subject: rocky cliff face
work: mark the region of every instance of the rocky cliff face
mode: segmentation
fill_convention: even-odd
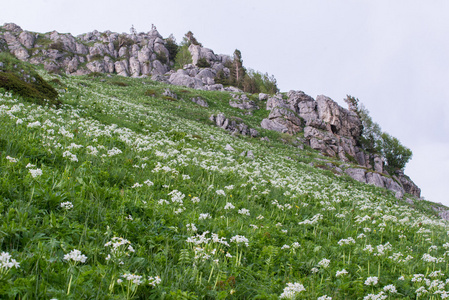
[[[46,70],[61,72],[71,75],[83,75],[95,72],[137,77],[151,76],[152,80],[198,89],[241,92],[237,87],[225,87],[215,83],[215,79],[220,71],[221,76],[230,77],[230,70],[225,66],[233,59],[227,55],[217,55],[211,49],[192,44],[188,49],[192,57],[192,63],[174,72],[166,42],[154,26],[148,33],[116,33],[108,31],[102,32],[94,31],[74,37],[70,34],[62,34],[55,31],[43,34],[25,31],[15,24],[7,23],[0,27],[0,51],[8,51],[21,60],[36,64],[42,64]],[[366,153],[359,147],[358,142],[361,132],[361,122],[353,108],[346,109],[341,107],[334,101],[326,96],[320,95],[315,99],[301,91],[290,91],[286,95],[278,94],[271,97],[265,94],[259,94],[259,100],[266,101],[266,109],[270,111],[268,118],[264,119],[261,124],[262,128],[290,134],[304,133],[304,143],[326,155],[337,158],[344,162],[356,162],[361,168],[348,167],[335,168],[338,173],[345,173],[359,181],[394,191],[399,199],[405,192],[420,198],[420,189],[406,176],[401,172],[394,174],[387,174],[384,169],[384,163],[380,156]],[[216,116],[211,116],[211,120],[219,126],[234,133],[257,136],[258,132],[236,119],[229,119],[220,114]],[[244,94],[235,94],[229,104],[239,109],[252,111],[260,108]],[[197,67],[200,60],[207,63],[210,67],[203,68]],[[206,102],[195,99],[191,100],[203,106],[207,106]]]
[[[334,100],[322,95],[317,96],[316,100],[301,91],[289,91],[285,98],[281,93],[267,99],[266,109],[270,111],[268,118],[262,121],[261,128],[292,134],[303,132],[305,142],[312,148],[328,156],[337,158],[345,162],[356,162],[362,168],[345,168],[344,172],[351,177],[361,182],[371,184],[391,190],[401,199],[406,192],[420,198],[420,190],[402,171],[395,174],[388,174],[384,169],[384,163],[381,156],[364,152],[358,144],[362,128],[360,119],[355,111],[341,107]]]
[[[24,31],[17,25],[9,23],[1,27],[0,40],[4,40],[9,51],[21,60],[36,64],[43,64],[46,70],[53,71],[60,71],[72,75],[84,75],[92,72],[109,73],[116,73],[123,76],[157,75],[164,74],[170,69],[169,53],[165,46],[166,43],[154,27],[149,33],[120,34],[107,31],[102,33],[95,31],[80,35],[75,37],[70,34],[61,34],[55,31],[43,34]]]
[[[44,34],[24,31],[17,25],[10,22],[0,27],[0,51],[8,51],[21,60],[36,64],[42,64],[46,70],[61,72],[70,75],[84,75],[95,72],[114,74],[133,77],[150,76],[155,80],[172,84],[207,90],[226,90],[237,91],[233,88],[225,88],[220,84],[215,84],[215,78],[218,72],[223,71],[224,76],[229,76],[230,72],[225,66],[226,62],[231,61],[231,57],[227,55],[217,55],[210,49],[197,45],[191,45],[189,49],[193,63],[176,72],[172,70],[173,64],[166,46],[166,42],[154,27],[148,33],[117,33],[108,31],[102,32],[95,31],[79,35],[75,37],[70,34],[62,34],[55,31]],[[205,59],[211,67],[205,68],[196,67],[199,59]]]

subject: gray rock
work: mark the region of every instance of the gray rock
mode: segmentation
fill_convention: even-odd
[[[397,199],[402,198],[404,194],[404,190],[396,181],[392,179],[387,177],[383,177],[384,182],[387,189],[394,192]]]
[[[204,84],[207,84],[212,85],[210,84],[215,84],[214,79],[216,75],[211,68],[207,68],[200,70],[195,77],[203,81]]]
[[[267,111],[268,110],[270,110],[276,107],[290,108],[290,107],[284,99],[283,99],[281,94],[278,94],[274,96],[269,98],[268,98],[266,106]]]
[[[414,201],[412,199],[408,198],[404,201],[407,203],[413,205],[414,203]]]
[[[21,27],[13,23],[6,23],[2,26],[4,30],[10,31],[15,33],[19,33],[23,31],[22,30]]]
[[[366,175],[366,180],[368,184],[370,184],[374,185],[378,187],[384,188],[385,186],[384,180],[380,174],[371,172],[367,172]]]
[[[27,48],[33,48],[35,40],[35,35],[31,33],[26,31],[22,31],[19,35],[18,40],[19,38],[20,43]]]
[[[268,130],[272,130],[284,133],[288,132],[288,129],[285,125],[277,123],[275,120],[265,119],[263,119],[261,123],[261,127]]]
[[[222,126],[226,119],[224,115],[225,114],[218,114],[216,118],[216,125],[220,127]]]
[[[126,60],[122,60],[120,61],[116,61],[114,65],[115,67],[115,69],[118,75],[123,76],[129,76],[129,69],[128,61]]]
[[[349,168],[345,170],[345,173],[349,175],[352,178],[358,181],[363,183],[367,183],[366,178],[366,171],[363,169],[353,168]]]
[[[105,68],[104,61],[102,60],[95,60],[97,61],[92,61],[86,64],[86,68],[93,72],[105,73]]]
[[[139,60],[135,57],[131,57],[129,61],[129,70],[131,74],[132,77],[138,77],[141,73],[141,68]]]
[[[258,131],[252,128],[250,128],[249,131],[250,136],[253,137],[257,137],[259,135]]]
[[[151,80],[165,83],[169,83],[169,82],[168,78],[162,75],[153,75],[152,77],[151,75]]]
[[[163,93],[163,96],[172,97],[170,98],[178,99],[178,98],[177,94],[176,94],[170,90],[171,89],[166,88]]]
[[[442,212],[441,212],[438,214],[441,218],[445,220],[449,220],[449,210],[446,211]]]
[[[247,153],[247,157],[251,159],[255,158],[254,157],[254,155],[252,151],[250,150],[248,150]]]
[[[251,109],[258,109],[258,107],[255,103],[254,101],[249,100],[247,96],[243,94],[244,95],[235,95],[235,94],[231,96],[234,98],[229,101],[229,105],[232,107],[237,108],[244,110]]]
[[[376,172],[383,173],[383,160],[381,156],[376,154],[375,156],[374,154],[374,169]]]
[[[175,73],[170,76],[169,81],[171,84],[175,85],[184,86],[192,88],[198,88],[203,87],[203,84],[201,80],[197,78],[191,77],[187,75],[186,75],[184,70],[177,70],[179,71]]]
[[[271,111],[269,115],[270,120],[283,125],[287,128],[287,132],[291,134],[295,134],[301,131],[302,129],[302,122],[300,118],[292,111],[288,109],[281,107],[276,107],[271,110]]]
[[[238,93],[242,93],[243,91],[236,87],[230,86],[229,87],[225,87],[224,90],[226,91]]]
[[[399,170],[395,172],[401,184],[404,189],[404,192],[412,195],[418,198],[420,197],[421,191],[420,189],[408,176],[404,175],[403,171]]]
[[[202,88],[205,90],[214,91],[224,91],[223,85],[221,84],[214,84],[210,85],[206,85]]]
[[[195,98],[191,98],[191,101],[203,107],[208,107],[208,103],[203,99],[200,97],[193,97]]]
[[[268,100],[269,96],[268,94],[261,93],[260,92],[258,97],[260,101],[264,101]]]

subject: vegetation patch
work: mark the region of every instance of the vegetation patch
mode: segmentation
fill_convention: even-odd
[[[7,53],[0,53],[0,59],[1,63],[0,70],[0,88],[22,97],[27,100],[39,104],[46,104],[59,105],[62,103],[57,99],[58,95],[57,91],[34,70],[33,67],[15,58],[11,55]]]

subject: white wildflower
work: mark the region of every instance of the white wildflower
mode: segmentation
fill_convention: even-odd
[[[148,186],[153,186],[154,184],[152,181],[148,180],[147,179],[144,183]]]
[[[344,269],[340,270],[342,271],[337,271],[336,273],[336,277],[342,276],[348,274],[348,273],[349,272]]]
[[[280,296],[280,299],[295,299],[297,295],[301,292],[306,290],[302,284],[298,283],[294,282],[296,283],[287,283],[287,287],[284,288],[283,292]]]
[[[228,202],[227,202],[224,208],[226,210],[230,209],[234,209],[235,207],[232,203]]]
[[[318,264],[318,266],[320,266],[324,268],[328,268],[330,263],[330,260],[328,259],[322,259]]]
[[[244,215],[250,216],[250,213],[248,209],[243,208],[239,210],[238,209],[238,213]]]
[[[43,173],[41,169],[39,168],[35,169],[30,169],[29,172],[33,178],[35,178],[42,175]]]
[[[225,190],[217,190],[216,193],[217,194],[219,195],[226,196],[225,192],[223,191]]]
[[[65,255],[64,256],[64,260],[68,260],[67,261],[71,260],[75,262],[79,262],[83,263],[87,260],[87,256],[83,255],[80,250],[74,249],[69,253]]]
[[[16,269],[20,267],[20,264],[14,259],[12,257],[8,252],[2,252],[0,255],[0,273],[5,271],[14,267]]]
[[[364,284],[369,286],[371,285],[373,286],[377,284],[378,282],[378,277],[374,276],[370,277],[369,277],[366,279]]]
[[[161,279],[159,276],[151,277],[151,275],[148,279],[148,281],[149,285],[153,286],[153,287],[161,283],[162,280]]]
[[[204,213],[199,215],[199,220],[210,219],[211,217],[212,216],[208,213]]]
[[[66,202],[62,202],[60,205],[60,207],[66,210],[69,210],[73,208],[74,207],[72,203],[73,202],[68,201]]]
[[[13,163],[17,163],[19,161],[17,159],[9,156],[6,156],[6,159],[10,161],[9,162]]]

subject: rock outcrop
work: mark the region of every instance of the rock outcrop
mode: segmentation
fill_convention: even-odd
[[[281,93],[268,98],[266,104],[266,109],[271,111],[269,116],[261,122],[261,128],[292,134],[303,132],[305,143],[313,149],[318,150],[323,154],[347,162],[356,162],[362,168],[346,168],[344,173],[358,181],[393,191],[398,198],[402,198],[405,192],[419,198],[420,196],[420,189],[406,176],[400,171],[391,178],[384,170],[384,162],[381,156],[374,154],[366,154],[359,146],[358,141],[361,135],[361,122],[354,108],[345,109],[328,97],[321,95],[317,96],[316,100],[301,91],[289,91],[285,98]],[[262,99],[266,99],[265,95],[259,95]]]
[[[255,102],[251,100],[244,94],[239,95],[237,94],[231,94],[232,98],[229,103],[230,107],[238,108],[244,110],[252,110],[259,109],[259,108],[255,103]]]
[[[176,71],[172,69],[174,62],[170,60],[170,54],[166,41],[154,27],[147,33],[138,33],[132,30],[130,34],[107,31],[103,32],[94,31],[76,36],[69,34],[62,34],[55,31],[43,34],[25,31],[15,24],[7,23],[0,27],[0,51],[8,51],[21,60],[36,64],[42,64],[47,71],[61,72],[71,75],[83,75],[95,72],[135,77],[150,77],[154,80],[169,84],[204,90],[227,91],[238,93],[243,92],[234,86],[226,87],[218,83],[218,79],[229,78],[231,73],[228,67],[232,60],[231,56],[216,54],[210,49],[199,45],[191,44],[188,49],[192,58],[191,63]],[[360,167],[345,168],[333,171],[344,173],[359,181],[392,190],[398,198],[407,193],[420,198],[420,189],[401,171],[391,176],[385,172],[383,159],[379,155],[365,153],[358,143],[361,133],[361,122],[354,107],[344,108],[328,97],[320,95],[315,99],[301,91],[290,91],[285,95],[280,93],[273,96],[261,93],[258,96],[259,101],[266,101],[266,109],[270,111],[269,116],[260,123],[262,128],[290,134],[303,133],[303,142],[323,154],[347,162],[357,163]],[[222,113],[210,118],[216,125],[232,132],[255,137],[259,133],[254,129],[249,127],[238,118],[226,118]],[[249,114],[260,108],[244,94],[232,94],[230,106],[243,110]],[[192,101],[204,107],[208,106],[207,102],[200,98],[191,98]],[[164,96],[172,98],[177,96],[167,89]]]
[[[21,60],[36,64],[43,64],[48,71],[61,71],[67,74],[80,75],[96,72],[103,73],[116,73],[123,76],[131,76],[135,77],[164,74],[170,70],[171,63],[165,41],[155,28],[146,33],[119,34],[108,31],[102,32],[94,31],[74,37],[70,34],[61,34],[55,31],[43,34],[24,31],[18,26],[12,23],[8,23],[1,26],[0,41],[4,40],[7,45],[7,50]]]
[[[241,119],[236,117],[230,118],[226,118],[224,114],[218,114],[217,116],[213,115],[211,115],[209,119],[217,125],[217,126],[229,131],[233,133],[238,133],[244,135],[248,135],[252,137],[257,137],[259,133],[258,132],[258,131],[252,128],[249,128]]]

